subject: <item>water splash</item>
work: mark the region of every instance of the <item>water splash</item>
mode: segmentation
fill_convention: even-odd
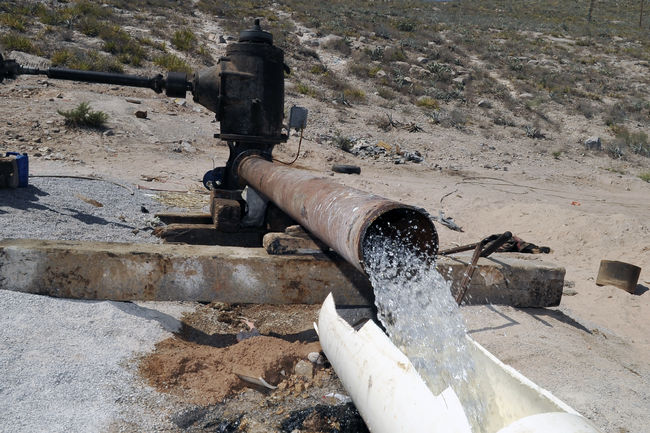
[[[407,355],[434,394],[442,392],[447,386],[451,386],[459,397],[474,432],[484,432],[483,420],[486,409],[479,395],[475,379],[475,365],[466,340],[466,328],[458,307],[450,292],[450,285],[435,268],[434,257],[420,251],[406,240],[415,238],[419,227],[415,223],[399,230],[394,227],[371,227],[364,241],[363,250],[366,269],[374,289],[379,318],[394,344]]]

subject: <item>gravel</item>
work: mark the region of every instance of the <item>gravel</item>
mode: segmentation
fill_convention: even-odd
[[[159,393],[144,383],[137,371],[138,357],[152,350],[157,342],[167,338],[180,327],[179,318],[182,312],[193,309],[193,303],[176,303],[88,301],[67,300],[0,290],[0,411],[1,415],[0,432],[137,432],[178,431],[177,427],[169,422],[170,408],[181,409],[185,406],[169,395]],[[73,178],[33,177],[28,188],[0,189],[0,238],[24,238],[151,243],[161,242],[150,233],[157,222],[153,215],[169,208],[154,200],[153,194],[139,190],[128,184]]]
[[[30,178],[30,184],[27,188],[7,189],[0,190],[0,238],[34,238],[45,239],[153,243],[159,243],[159,239],[150,234],[157,222],[153,215],[168,208],[153,199],[153,194],[144,192],[126,184],[115,184],[107,181],[72,178],[37,178]]]
[[[150,432],[175,430],[166,416],[170,407],[180,408],[169,395],[158,393],[141,381],[136,372],[138,356],[153,349],[155,343],[169,336],[181,326],[178,318],[183,311],[193,308],[191,303],[139,303],[75,301],[0,290],[0,369],[0,412],[2,416],[0,432],[53,432],[146,431]]]

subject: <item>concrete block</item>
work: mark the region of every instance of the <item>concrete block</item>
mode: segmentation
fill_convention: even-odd
[[[183,300],[208,302],[285,304],[290,303],[320,304],[330,291],[342,305],[369,305],[372,301],[372,291],[367,277],[338,257],[331,259],[325,255],[300,255],[270,256],[261,248],[250,248],[194,245],[142,244],[32,240],[0,240],[0,289],[11,290],[68,298],[125,300]]]
[[[544,261],[540,254],[506,253],[497,253],[485,258],[480,258],[467,293],[464,303],[469,304],[500,304],[521,307],[541,307],[556,306],[560,304],[564,282],[565,268]],[[452,286],[452,293],[456,297],[459,283],[472,257],[472,252],[439,258],[437,265],[440,272],[447,279],[455,282]]]
[[[182,300],[207,302],[216,301],[231,303],[321,303],[331,291],[338,305],[373,306],[372,289],[367,277],[335,254],[289,255],[270,255],[262,248],[187,245],[129,244],[93,242],[22,240],[0,240],[0,289],[79,299],[146,300]],[[536,255],[502,253],[480,260],[469,290],[469,303],[491,303],[527,307],[555,306],[560,302],[565,270],[560,267],[544,262]],[[470,258],[470,254],[439,258],[438,268],[447,279],[460,280]]]

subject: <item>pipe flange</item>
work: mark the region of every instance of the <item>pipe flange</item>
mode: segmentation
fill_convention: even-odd
[[[238,189],[243,189],[246,184],[244,180],[239,175],[239,166],[243,160],[247,158],[252,156],[256,156],[268,161],[272,161],[272,156],[269,152],[265,152],[259,149],[248,149],[239,152],[231,161],[231,166],[229,167],[232,179],[237,186],[241,187]]]

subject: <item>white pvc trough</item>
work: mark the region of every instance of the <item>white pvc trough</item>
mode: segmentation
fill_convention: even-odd
[[[472,431],[460,401],[450,386],[437,396],[432,393],[409,360],[371,320],[356,331],[337,314],[331,293],[321,308],[316,328],[324,352],[368,427],[372,433],[468,433]],[[535,384],[511,367],[503,363],[468,336],[477,371],[481,373],[479,379],[490,386],[481,388],[494,390],[483,401],[487,408],[483,428],[490,433],[599,433],[592,423],[550,393]]]

